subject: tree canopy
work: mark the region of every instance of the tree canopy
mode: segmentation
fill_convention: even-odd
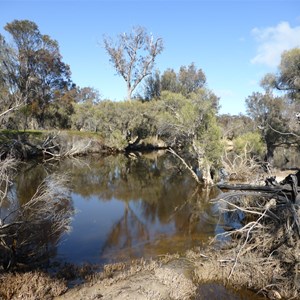
[[[108,54],[112,63],[118,74],[122,76],[126,83],[127,87],[127,97],[130,102],[133,92],[139,84],[146,76],[150,75],[153,68],[156,57],[163,51],[163,40],[160,38],[154,39],[152,35],[147,33],[145,28],[139,26],[133,28],[130,34],[124,33],[119,35],[114,43],[113,38],[104,37],[104,47]]]
[[[26,20],[15,20],[7,25],[3,28],[12,36],[12,46],[8,46],[2,35],[0,39],[1,43],[1,74],[2,84],[6,85],[11,98],[20,98],[21,102],[25,104],[23,114],[26,117],[24,121],[24,128],[28,127],[28,120],[37,122],[38,127],[44,128],[46,119],[51,117],[49,114],[49,105],[54,99],[57,91],[66,91],[71,87],[71,82],[70,78],[71,74],[69,66],[62,61],[62,57],[59,51],[58,43],[47,35],[41,34],[38,27],[34,22]]]
[[[267,89],[275,89],[280,90],[286,92],[292,102],[296,102],[300,103],[300,48],[295,48],[283,52],[281,56],[281,61],[279,65],[277,74],[270,73],[264,76],[261,82],[262,86]]]

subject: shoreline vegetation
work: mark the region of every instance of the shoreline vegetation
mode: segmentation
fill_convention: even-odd
[[[102,137],[95,133],[75,131],[17,131],[3,130],[0,131],[1,155],[1,159],[8,157],[13,157],[20,160],[44,158],[45,160],[53,158],[60,159],[66,157],[84,156],[90,154],[98,154],[107,155],[119,153],[144,152],[169,149],[165,142],[154,137],[138,141],[133,143],[129,141],[127,146],[122,149],[106,145]]]
[[[229,185],[219,185],[226,191],[213,201],[220,205],[220,217],[229,218],[240,218],[241,227],[227,230],[204,248],[192,249],[181,255],[168,255],[148,261],[142,259],[129,263],[118,263],[104,266],[103,272],[96,272],[93,266],[85,266],[79,267],[68,265],[54,277],[38,268],[31,271],[26,268],[16,269],[8,273],[1,271],[0,276],[0,294],[3,299],[17,299],[21,294],[23,299],[72,299],[77,298],[88,299],[126,299],[126,297],[137,297],[143,299],[168,299],[193,299],[197,294],[197,288],[205,283],[220,284],[234,290],[244,288],[251,290],[270,299],[296,299],[300,289],[299,244],[300,227],[299,220],[298,187],[295,194],[291,193],[292,188],[291,181],[286,180],[286,184],[282,186],[269,180],[271,186],[261,186],[252,193],[250,184],[247,191],[242,191],[239,185],[230,186],[238,191],[228,191]],[[36,132],[32,134],[23,133],[19,134],[6,132],[5,137],[14,144],[14,139],[28,146],[29,152],[21,158],[28,158],[42,152],[33,152],[43,149],[41,145],[52,145],[48,147],[57,151],[47,155],[48,159],[66,157],[66,152],[69,156],[84,155],[99,151],[106,154],[117,153],[106,148],[101,142],[94,137],[85,135],[78,137],[49,133],[45,135],[40,132]],[[69,289],[67,285],[68,280],[75,280],[80,278],[86,282],[82,285]],[[64,138],[63,147],[56,144],[58,135],[60,143]],[[141,288],[149,283],[153,284],[148,288]],[[25,147],[15,148],[18,152]],[[126,292],[123,292],[125,286],[129,287]],[[73,145],[86,145],[81,148]],[[77,149],[73,153],[70,149]]]
[[[86,284],[73,289],[58,299],[88,299],[197,299],[197,286],[204,282],[219,282],[226,286],[250,289],[271,299],[296,299],[300,291],[300,262],[299,179],[295,173],[286,178],[286,184],[290,186],[289,192],[283,190],[273,177],[266,177],[274,174],[275,158],[277,149],[286,164],[292,159],[285,152],[293,148],[298,155],[300,147],[300,47],[283,52],[276,73],[265,75],[261,81],[262,92],[254,92],[245,99],[247,115],[220,115],[219,97],[208,87],[205,73],[192,62],[176,71],[171,68],[162,71],[153,69],[155,61],[164,48],[163,38],[154,38],[144,27],[138,26],[113,38],[105,36],[104,45],[110,61],[117,72],[127,83],[127,101],[113,101],[101,98],[99,91],[89,87],[79,87],[71,78],[71,68],[63,61],[58,42],[40,31],[38,25],[29,20],[15,20],[3,26],[7,35],[0,35],[0,167],[0,299],[54,299],[67,291],[67,280],[80,277],[87,280]],[[225,191],[214,201],[218,204],[220,217],[226,220],[236,219],[240,225],[236,228],[229,228],[203,249],[192,249],[181,256],[165,256],[148,261],[140,260],[127,265],[119,264],[105,266],[103,273],[95,273],[92,266],[77,267],[69,265],[55,278],[33,262],[35,257],[46,258],[50,250],[42,243],[41,230],[34,230],[33,235],[27,235],[23,230],[38,222],[38,228],[54,233],[67,228],[72,212],[67,190],[58,177],[46,179],[27,204],[15,206],[12,214],[6,215],[2,205],[7,200],[13,173],[17,171],[16,160],[38,159],[49,160],[99,153],[106,155],[122,152],[135,160],[141,151],[166,149],[178,159],[178,165],[187,169],[199,185],[199,189],[207,190],[218,181],[274,186],[274,192],[243,190]],[[67,215],[56,213],[61,204]],[[41,257],[37,251],[41,245],[43,250]],[[53,245],[57,242],[58,236],[53,235]],[[292,166],[299,168],[299,158]]]

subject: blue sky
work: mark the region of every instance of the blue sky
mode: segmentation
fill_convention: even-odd
[[[221,113],[237,114],[245,111],[245,99],[255,91],[260,91],[259,81],[267,72],[275,72],[280,61],[280,54],[285,50],[300,46],[300,0],[230,0],[193,1],[173,0],[131,0],[97,0],[92,1],[54,0],[50,1],[0,0],[0,32],[4,34],[4,25],[16,19],[26,19],[36,22],[42,34],[47,34],[58,41],[64,62],[70,64],[73,82],[82,87],[89,86],[98,89],[103,98],[122,100],[126,98],[126,88],[124,80],[116,74],[102,45],[103,35],[115,37],[119,33],[130,31],[133,26],[140,25],[146,27],[154,36],[163,38],[165,47],[163,53],[157,57],[156,68],[162,72],[168,68],[178,71],[181,65],[188,65],[192,62],[206,74],[208,87],[220,97]]]

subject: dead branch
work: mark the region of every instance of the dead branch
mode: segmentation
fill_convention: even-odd
[[[89,139],[88,141],[84,140],[75,140],[73,137],[72,141],[63,142],[63,141],[60,137],[60,132],[57,133],[48,135],[42,146],[42,150],[44,157],[50,157],[50,159],[58,159],[66,157],[73,157],[77,155],[84,154],[90,146],[92,142],[93,141]]]
[[[4,116],[17,110],[26,104],[27,100],[27,97],[26,97],[22,99],[21,95],[15,94],[11,96],[15,99],[15,103],[11,105],[11,107],[5,110],[0,113],[0,118],[3,118]]]
[[[225,224],[230,224],[230,218],[235,216],[232,212],[239,211],[243,212],[241,222],[242,226],[238,228],[218,234],[214,240],[221,236],[232,239],[231,240],[235,246],[232,249],[234,257],[228,278],[232,277],[238,264],[242,265],[247,262],[247,257],[255,256],[261,258],[261,264],[272,263],[276,265],[279,260],[278,255],[284,256],[287,251],[291,252],[294,258],[289,260],[286,266],[288,269],[289,264],[293,266],[298,260],[299,242],[300,238],[299,205],[295,203],[294,199],[284,193],[278,193],[273,190],[273,194],[268,191],[252,193],[252,191],[242,192],[230,192],[222,194],[212,202],[216,203],[220,203],[220,211],[221,215],[228,215],[223,219],[227,222],[223,225],[229,227]]]
[[[170,147],[167,151],[169,152],[179,159],[190,173],[191,173],[192,177],[194,178],[196,182],[200,184],[201,183],[197,175],[193,170],[191,166],[188,165],[186,161],[171,148]]]
[[[228,155],[228,151],[225,151],[221,159],[222,159],[222,164],[225,169],[229,175],[229,180],[234,180],[247,181],[252,178],[254,173],[258,173],[260,166],[257,162],[255,158],[251,156],[251,150],[252,149],[248,150],[248,144],[246,144],[244,148],[242,153],[240,155],[236,154],[235,154],[233,158],[229,157]]]
[[[8,158],[4,160],[0,160],[0,217],[1,215],[1,208],[3,204],[3,202],[7,195],[8,189],[9,187],[12,183],[10,179],[11,176],[10,175],[11,171],[15,169],[16,163],[16,161],[12,158]],[[0,227],[1,225],[1,217],[0,219]],[[1,159],[1,154],[0,157]]]
[[[292,136],[297,137],[295,138],[300,138],[300,135],[297,134],[293,132],[281,132],[275,129],[269,124],[267,125],[271,128],[270,129],[277,133],[281,135]]]
[[[0,237],[0,262],[6,270],[19,262],[28,264],[33,264],[40,260],[48,257],[51,251],[56,245],[62,233],[70,230],[70,222],[74,211],[71,205],[69,194],[69,190],[66,185],[68,179],[64,176],[53,175],[47,177],[39,186],[31,199],[23,205],[13,205],[11,200],[11,206],[6,216],[1,216]]]

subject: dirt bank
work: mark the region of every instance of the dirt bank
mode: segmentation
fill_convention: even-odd
[[[167,263],[162,261],[141,262],[130,267],[127,271],[115,272],[110,269],[114,269],[114,265],[107,266],[105,272],[107,274],[111,272],[111,278],[100,279],[96,277],[88,283],[70,290],[65,294],[55,298],[56,300],[91,299],[121,300],[130,299],[149,300],[155,299],[159,300],[174,299],[190,299],[195,295],[196,287],[192,280],[192,263],[185,259],[173,258],[169,258]]]

